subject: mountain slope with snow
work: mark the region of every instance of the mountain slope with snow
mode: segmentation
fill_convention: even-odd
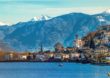
[[[107,25],[105,24],[110,25],[110,9],[107,10],[101,13],[93,15],[94,16],[99,20],[101,26],[102,25]]]
[[[31,19],[31,21],[43,21],[51,19],[51,17],[46,15],[43,15],[39,17],[37,16]]]
[[[75,39],[75,35],[79,35],[79,37],[81,37],[92,31],[96,30],[97,27],[102,25],[106,25],[110,24],[110,14],[108,13],[104,13],[103,11],[103,13],[92,15],[85,14],[81,13],[72,13],[56,17],[47,19],[48,18],[43,19],[43,18],[39,20],[38,19],[34,19],[34,22],[33,20],[25,22],[21,22],[14,25],[6,29],[9,31],[5,34],[5,35],[3,39],[4,40],[9,44],[16,50],[21,51],[30,50],[39,49],[39,45],[41,45],[41,42],[43,46],[48,49],[48,48],[52,48],[56,42],[60,42],[65,46],[72,46],[73,44],[73,40]],[[0,30],[1,32],[1,28]],[[4,30],[6,30],[5,28]]]

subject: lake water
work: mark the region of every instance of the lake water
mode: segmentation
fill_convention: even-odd
[[[0,78],[108,78],[107,73],[110,72],[110,66],[99,66],[87,64],[70,63],[63,63],[63,66],[59,66],[59,63],[31,63],[23,62],[21,63],[0,63]]]

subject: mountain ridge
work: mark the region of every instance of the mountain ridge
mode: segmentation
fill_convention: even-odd
[[[61,42],[65,47],[68,46],[73,46],[73,42],[75,38],[75,35],[78,34],[80,38],[90,32],[96,30],[97,27],[103,25],[108,25],[110,20],[110,15],[108,14],[104,15],[103,13],[92,15],[81,13],[71,13],[67,14],[52,18],[48,20],[36,21],[32,21],[22,22],[15,24],[8,28],[7,27],[8,32],[6,33],[4,38],[2,39],[11,45],[14,49],[18,51],[33,50],[39,49],[39,45],[42,43],[44,47],[45,48],[50,49],[48,48],[53,48],[54,44],[57,42]],[[99,20],[102,19],[106,21],[101,21]],[[0,30],[1,32],[1,28]]]

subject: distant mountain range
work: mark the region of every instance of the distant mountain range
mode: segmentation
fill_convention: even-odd
[[[0,26],[0,39],[5,41],[6,42],[14,49],[18,51],[23,51],[27,50],[31,51],[37,49],[39,49],[40,44],[42,43],[43,47],[46,49],[52,49],[55,43],[57,42],[61,42],[65,47],[67,46],[71,46],[73,45],[73,41],[75,38],[76,33],[80,37],[81,37],[92,31],[96,30],[97,27],[103,25],[109,25],[110,23],[110,12],[109,10],[98,14],[90,15],[82,13],[72,13],[59,16],[52,18],[48,16],[41,16],[41,18],[34,17],[34,18],[29,21],[25,22],[20,22],[11,26],[6,25]]]

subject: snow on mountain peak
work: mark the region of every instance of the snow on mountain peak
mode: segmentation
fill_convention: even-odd
[[[110,9],[106,9],[108,10],[104,11],[104,13],[109,14],[110,14]]]
[[[97,19],[101,22],[105,21],[105,19],[101,16],[97,16]]]
[[[41,17],[37,16],[31,19],[31,21],[42,21],[51,19],[52,18],[46,15],[45,16],[43,15],[39,16]]]

